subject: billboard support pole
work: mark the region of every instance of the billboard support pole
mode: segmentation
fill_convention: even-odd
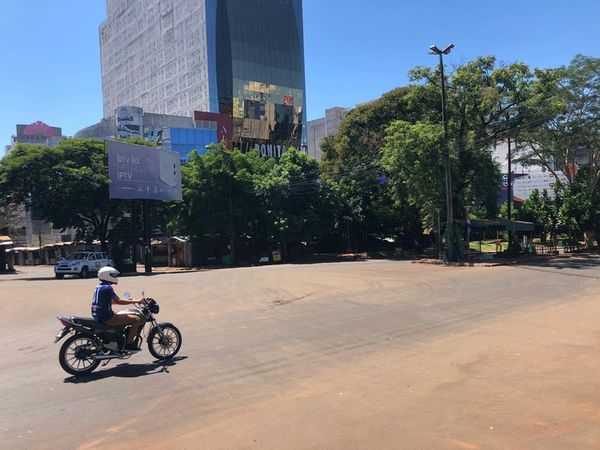
[[[134,200],[142,200],[143,218],[143,240],[145,273],[152,273],[152,252],[151,245],[152,229],[150,215],[150,200],[171,201],[182,201],[180,162],[180,155],[176,152],[145,146],[108,140],[108,152],[109,198],[113,199]],[[132,203],[132,231],[136,241],[138,241],[136,205]]]
[[[144,231],[144,251],[145,273],[147,274],[152,273],[151,248],[150,217],[149,211],[150,209],[150,204],[149,200],[143,200],[143,209]]]
[[[137,249],[138,237],[137,230],[138,232],[137,223],[137,217],[136,200],[131,200],[131,231],[132,243],[131,241],[132,247],[132,259],[133,271],[137,273]]]
[[[510,137],[508,137],[508,195],[507,212],[507,216],[509,223],[512,219],[512,208],[513,200],[512,177],[512,150],[511,146],[512,142]],[[509,229],[508,232],[509,250],[513,250],[513,235],[512,230]]]

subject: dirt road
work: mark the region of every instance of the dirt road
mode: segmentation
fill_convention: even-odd
[[[60,324],[51,317],[58,313],[87,314],[92,280],[45,280],[40,277],[0,278],[0,312],[5,321],[1,334],[9,351],[0,363],[2,440],[12,448],[366,449],[561,449],[600,448],[600,301],[596,296],[600,275],[596,259],[572,263],[560,262],[543,267],[449,268],[382,262],[242,269],[123,279],[119,287],[137,292],[144,288],[161,302],[161,318],[178,324],[185,337],[180,359],[165,367],[155,364],[146,351],[125,364],[112,363],[82,381],[65,376],[55,360],[58,347],[49,343]]]

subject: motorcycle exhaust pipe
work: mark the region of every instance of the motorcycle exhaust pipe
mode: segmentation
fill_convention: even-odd
[[[108,354],[110,355],[95,355],[94,358],[96,360],[104,360],[117,359],[121,357],[120,355],[112,355]]]

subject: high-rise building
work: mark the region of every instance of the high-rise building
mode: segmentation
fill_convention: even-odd
[[[326,110],[325,117],[313,120],[308,122],[308,133],[307,144],[308,154],[318,159],[322,159],[323,153],[321,147],[321,143],[324,138],[330,136],[335,136],[338,132],[344,118],[349,111],[349,109],[341,107],[335,107]]]
[[[304,139],[306,122],[302,5],[301,0],[107,0],[107,18],[100,28],[104,118],[112,117],[119,106],[133,106],[154,113],[193,117],[195,111],[219,113],[229,117],[231,128],[228,133],[236,145],[243,149],[265,144],[300,146]]]

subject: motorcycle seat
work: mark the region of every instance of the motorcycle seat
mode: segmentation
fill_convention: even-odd
[[[98,330],[112,330],[116,328],[122,328],[120,327],[115,327],[106,325],[99,322],[92,318],[84,317],[72,317],[73,322],[79,325],[91,328]]]

